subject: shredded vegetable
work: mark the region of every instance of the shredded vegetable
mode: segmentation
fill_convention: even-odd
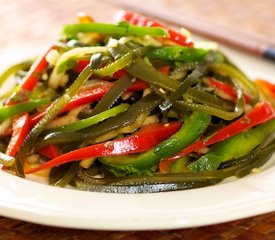
[[[188,37],[151,19],[127,11],[120,16],[120,23],[114,24],[93,22],[89,16],[77,23],[64,25],[60,40],[51,46],[34,61],[28,61],[12,66],[0,76],[1,97],[0,116],[0,163],[4,166],[3,170],[8,171],[20,177],[30,174],[43,173],[50,185],[62,187],[69,185],[82,190],[115,193],[145,193],[182,190],[208,186],[216,184],[231,176],[243,177],[267,162],[275,149],[274,131],[275,133],[274,84],[262,80],[252,81],[219,50],[199,47]],[[14,80],[14,90],[5,93],[4,82]]]

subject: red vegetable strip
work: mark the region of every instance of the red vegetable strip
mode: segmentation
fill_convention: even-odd
[[[161,67],[157,69],[163,74],[166,75],[168,75],[170,70],[170,66],[164,66],[166,67]]]
[[[271,119],[275,118],[275,111],[273,107],[269,103],[265,102],[259,103],[248,113],[234,122],[221,129],[210,137],[206,138],[192,144],[176,155],[172,157],[164,159],[169,161],[178,159],[190,153],[198,150],[202,148],[224,140],[235,135],[255,126],[261,124],[270,120]]]
[[[74,96],[70,102],[62,109],[60,113],[62,113],[83,105],[92,103],[99,100],[110,88],[113,84],[114,83],[108,82],[104,82],[104,84],[100,84],[95,86],[93,86],[90,88],[84,89]],[[131,86],[126,90],[129,92],[142,90],[148,87],[148,84],[141,80],[138,80]],[[51,105],[42,112],[31,117],[31,126],[33,126],[41,120],[51,106]]]
[[[122,77],[127,74],[127,71],[123,69],[121,69],[119,70],[113,74],[113,78],[116,79],[118,79]]]
[[[273,84],[264,80],[260,79],[257,79],[255,82],[257,85],[265,89],[274,100],[275,98],[275,84]]]
[[[57,157],[61,155],[61,153],[57,145],[53,144],[46,146],[38,150],[38,153],[50,159],[56,158]]]
[[[185,36],[177,32],[172,29],[165,26],[153,20],[137,14],[135,13],[128,12],[124,12],[120,17],[119,21],[120,20],[126,21],[134,25],[142,26],[146,26],[150,27],[153,26],[157,27],[156,26],[165,28],[168,32],[170,36],[169,39],[170,40],[180,45],[192,47],[193,45],[193,43],[190,37]]]
[[[27,98],[22,101],[28,100],[28,99],[24,93],[24,91],[32,92],[42,75],[45,71],[48,66],[48,62],[46,61],[46,57],[48,53],[52,50],[57,48],[57,46],[53,45],[52,44],[45,52],[45,53],[40,56],[33,64],[25,77],[24,76],[23,82],[20,87],[19,93],[18,91],[17,94],[21,95],[22,98]],[[13,102],[10,98],[6,103],[6,105],[11,105],[14,103]]]
[[[53,167],[69,162],[88,158],[93,157],[112,156],[123,155],[142,152],[148,150],[152,148],[162,141],[166,139],[179,130],[181,123],[179,122],[175,122],[168,124],[155,124],[149,125],[143,128],[131,136],[115,140],[97,144],[72,151],[62,155],[47,162],[38,167],[31,170],[26,171],[27,174],[36,172],[44,169]]]
[[[91,88],[84,89],[74,96],[68,104],[62,109],[60,113],[62,113],[77,107],[83,105],[99,100],[110,88],[113,84],[108,82],[104,82],[104,83],[90,87]],[[34,126],[37,122],[41,120],[51,106],[50,104],[50,106],[40,113],[31,117],[31,125]]]
[[[82,60],[78,60],[74,68],[74,72],[79,73],[83,71],[86,66],[90,63],[90,59],[84,59]]]
[[[125,91],[127,92],[131,92],[140,91],[145,89],[149,87],[149,85],[145,82],[142,80],[138,80]]]
[[[32,91],[35,87],[42,74],[43,74],[47,67],[48,66],[48,62],[46,61],[46,57],[48,53],[52,50],[58,48],[54,45],[47,49],[46,51],[42,56],[35,61],[25,78],[21,86],[21,89],[25,90]]]
[[[237,99],[237,95],[233,88],[229,85],[221,81],[219,81],[214,78],[208,78],[207,81],[208,85],[224,93],[231,99],[234,101],[238,100]],[[248,103],[249,103],[250,97],[246,94],[244,94],[245,102]]]
[[[13,156],[15,156],[22,144],[25,138],[29,132],[30,128],[30,119],[29,114],[25,114],[18,117],[13,120],[12,129],[13,130],[12,134],[11,139],[8,146],[6,151],[6,155]]]
[[[99,100],[110,88],[113,84],[108,82],[105,82],[99,85],[93,86],[90,88],[84,89],[82,90],[74,96],[70,102],[62,109],[61,113],[72,109],[79,106],[83,105]]]

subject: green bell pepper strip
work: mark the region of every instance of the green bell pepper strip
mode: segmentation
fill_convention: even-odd
[[[193,163],[191,163],[188,167],[190,170],[195,171],[216,170],[219,166],[221,162],[224,162],[236,158],[243,156],[252,150],[260,144],[271,134],[275,131],[275,120],[271,120],[266,123],[255,128],[239,134],[224,141],[216,144],[210,148],[209,152],[203,156]]]
[[[30,68],[31,64],[32,66],[33,61],[32,61],[28,60],[30,61],[25,61],[14,65],[10,67],[6,70],[0,75],[0,87],[4,84],[9,77],[17,73],[18,71]]]
[[[92,22],[94,23],[87,23],[69,24],[64,26],[62,32],[67,38],[77,38],[77,34],[80,33],[93,33],[91,32],[97,33],[113,35],[118,35],[122,36],[129,35],[144,36],[148,35],[155,36],[166,37],[170,35],[168,33],[164,28],[160,27],[149,27],[135,26],[125,22],[118,24],[98,23]]]
[[[185,156],[181,158],[176,161],[172,162],[171,163],[168,168],[170,168],[166,171],[169,173],[181,173],[188,172],[187,166],[189,162],[189,156]]]
[[[65,105],[69,102],[79,89],[88,79],[92,74],[92,66],[88,65],[81,73],[70,87],[66,89],[65,93],[59,98],[55,102],[51,107],[46,114],[32,129],[27,136],[23,144],[16,157],[15,166],[16,174],[21,177],[24,177],[23,167],[26,156],[30,151],[39,136],[48,124],[53,118],[57,116],[61,109],[65,107]]]
[[[122,112],[126,111],[128,109],[129,105],[127,104],[122,104],[115,107],[100,113],[91,117],[77,121],[73,123],[63,126],[56,128],[50,129],[51,132],[56,132],[73,131],[77,131],[90,126],[93,125],[94,125],[107,119],[115,116]]]
[[[181,46],[166,46],[164,47],[156,48],[149,51],[145,54],[151,59],[157,59],[174,61],[185,62],[189,62],[200,61],[206,56],[209,51],[209,49],[197,48],[193,48]]]
[[[274,152],[275,146],[275,144],[274,143],[269,145],[263,149],[257,149],[255,150],[251,153],[241,158],[240,160],[241,162],[241,160],[245,162],[243,165],[242,163],[242,167],[238,168],[234,175],[239,178],[243,177],[251,173],[251,172],[254,168],[258,168],[264,165],[270,158]],[[249,163],[246,164],[246,161],[247,162]]]
[[[211,116],[205,113],[195,112],[191,114],[191,116],[186,119],[180,130],[169,138],[158,145],[153,149],[141,154],[133,156],[107,157],[103,157],[98,160],[105,165],[117,169],[121,170],[127,173],[133,173],[150,168],[154,166],[160,162],[163,158],[167,157],[176,153],[198,139],[206,129],[210,122]]]
[[[4,121],[4,120],[13,116],[24,112],[28,112],[34,110],[39,107],[49,102],[51,100],[47,98],[43,98],[43,99],[32,100],[32,99],[26,102],[24,102],[8,106],[4,106],[0,108],[0,121]]]
[[[275,147],[274,137],[274,133],[272,137],[273,141],[269,142],[271,141],[269,139],[265,140],[262,144],[252,151],[246,155],[239,158],[230,160],[223,162],[219,165],[218,171],[222,169],[228,169],[234,167],[238,165],[243,165],[244,167],[245,168],[240,168],[236,173],[235,171],[235,176],[238,176],[243,177],[244,172],[248,173],[247,172],[248,166],[254,165],[253,166],[253,168],[262,166],[265,162],[260,160],[266,157],[265,156],[268,158],[274,151]],[[267,140],[269,143],[265,146]]]
[[[257,102],[259,97],[259,93],[257,88],[255,84],[250,80],[248,79],[246,75],[236,68],[227,64],[223,63],[212,63],[211,65],[210,63],[209,70],[224,76],[228,76],[233,79],[237,80],[244,89],[247,92],[254,102]]]

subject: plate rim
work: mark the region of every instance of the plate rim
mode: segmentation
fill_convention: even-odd
[[[256,174],[235,181],[202,188],[189,190],[162,193],[142,194],[123,194],[101,193],[85,192],[72,189],[62,189],[24,179],[19,178],[8,173],[1,171],[0,176],[2,180],[0,184],[0,211],[1,215],[21,220],[50,226],[92,230],[159,230],[195,227],[203,226],[231,221],[246,217],[250,217],[269,212],[275,211],[275,190],[272,194],[267,187],[257,185],[253,187],[253,182],[262,184],[267,183],[272,179],[274,183],[273,190],[275,186],[275,166]],[[122,198],[122,204],[117,207],[122,209],[124,204],[129,205],[136,204],[140,201],[153,205],[149,198],[158,196],[160,200],[170,199],[176,196],[178,198],[187,198],[203,195],[206,199],[210,196],[205,195],[206,192],[213,192],[217,191],[224,194],[228,191],[234,194],[239,193],[241,185],[243,193],[251,194],[252,191],[259,193],[258,198],[243,198],[235,202],[239,204],[239,207],[228,203],[234,199],[230,195],[227,203],[213,208],[213,206],[202,208],[203,214],[196,210],[192,209],[188,210],[180,209],[177,215],[173,212],[163,211],[164,216],[161,212],[151,211],[151,218],[146,215],[142,216],[137,212],[142,211],[142,206],[138,207],[128,215],[123,213],[118,219],[111,217],[112,213],[108,214],[112,206],[106,207],[106,212],[102,212],[102,216],[92,214],[96,211],[97,206],[87,209],[87,213],[83,216],[83,208],[79,205],[80,214],[72,216],[69,214],[74,214],[78,211],[66,212],[66,203],[62,206],[60,199],[60,195],[71,196],[78,195],[78,205],[86,197],[86,201],[103,200],[103,197],[116,203]],[[42,198],[30,198],[29,203],[18,206],[18,200],[17,195],[27,195],[21,191],[33,192],[31,189],[35,190],[35,194],[42,194],[48,192],[46,196],[51,198],[53,202],[50,201],[48,205],[40,205],[37,201]],[[11,186],[6,190],[10,193],[8,205],[1,192],[5,186]],[[157,206],[156,210],[164,206],[160,201]],[[175,207],[179,207],[178,200],[172,210],[175,211]],[[25,185],[28,189],[17,190]],[[229,207],[228,211],[221,209],[221,207]],[[211,217],[207,216],[212,212]],[[197,201],[194,201],[195,206]]]

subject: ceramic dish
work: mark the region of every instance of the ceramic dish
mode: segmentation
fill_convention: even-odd
[[[242,179],[233,179],[214,186],[184,191],[148,194],[135,194],[131,195],[85,192],[72,189],[63,189],[46,185],[38,178],[22,179],[0,170],[0,215],[41,224],[63,227],[105,230],[142,230],[183,228],[214,224],[252,216],[268,212],[275,211],[275,155],[266,165],[260,173],[250,175]],[[240,66],[251,78],[262,77],[274,82],[274,64],[230,50],[224,49]]]

